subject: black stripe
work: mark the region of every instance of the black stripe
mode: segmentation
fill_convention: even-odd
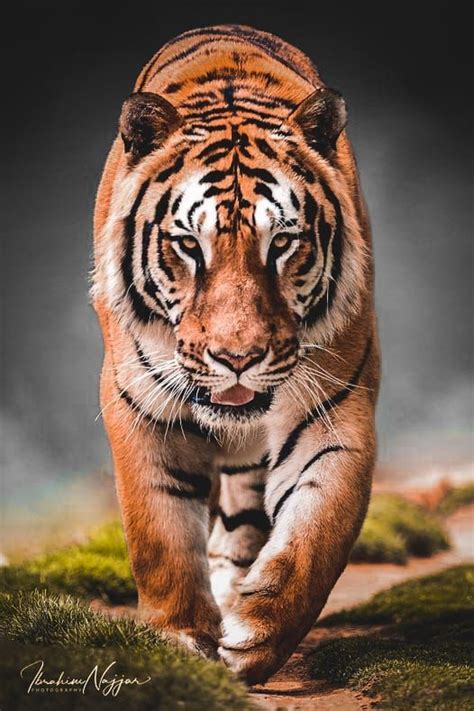
[[[222,520],[224,527],[227,532],[231,532],[243,525],[250,525],[264,532],[268,531],[271,527],[269,519],[266,513],[260,509],[245,509],[240,511],[236,514],[227,516],[221,508],[218,512]]]
[[[179,172],[183,166],[184,162],[184,157],[186,152],[182,152],[178,157],[174,164],[173,164],[159,173],[155,179],[155,182],[165,182],[170,176],[175,174]]]
[[[356,451],[356,450],[339,445],[331,445],[317,452],[304,466],[301,470],[296,483],[287,490],[285,492],[278,501],[274,509],[272,517],[273,525],[275,522],[279,512],[286,501],[294,492],[299,480],[304,472],[316,462],[326,455],[330,453],[342,451]]]
[[[234,143],[228,139],[221,139],[210,144],[199,153],[197,157],[199,160],[209,155],[215,151],[222,150],[230,150],[234,147]]]
[[[119,392],[120,397],[132,410],[136,412],[146,421],[154,424],[154,426],[162,427],[178,433],[190,434],[200,438],[209,440],[211,437],[211,431],[199,425],[193,421],[183,420],[170,424],[168,421],[160,420],[145,412],[141,407],[128,392],[127,390],[123,389],[116,382],[116,387]]]
[[[251,177],[256,178],[268,184],[278,184],[278,182],[274,176],[267,170],[258,168],[253,168],[249,166],[244,163],[240,163],[240,170],[242,174]]]
[[[234,87],[230,82],[224,89],[223,93],[223,97],[225,102],[228,106],[232,113],[236,114],[236,108],[234,94]]]
[[[175,82],[174,83],[170,83],[165,89],[165,93],[170,94],[176,93],[177,92],[182,88],[183,84],[183,82],[179,83]]]
[[[343,245],[342,235],[343,221],[341,208],[338,200],[325,181],[319,180],[326,197],[332,206],[335,214],[335,221],[334,232],[331,246],[332,250],[333,263],[331,270],[331,278],[327,290],[327,299],[320,299],[313,308],[310,308],[309,312],[305,318],[305,322],[308,327],[312,325],[327,312],[333,302],[341,272]],[[318,220],[318,228],[322,230],[322,236],[328,240],[328,225],[319,224],[320,220]],[[326,249],[325,258],[326,263],[328,255]]]
[[[197,84],[202,85],[216,81],[223,80],[234,80],[236,76],[236,71],[235,67],[222,67],[218,69],[210,70],[206,74],[198,76],[194,80]],[[265,81],[269,85],[277,86],[281,84],[280,80],[273,76],[267,72],[258,72],[241,70],[239,73],[239,78],[244,79],[248,79],[257,78]]]
[[[221,473],[229,476],[237,474],[241,474],[260,469],[265,468],[268,464],[268,455],[265,455],[260,462],[242,465],[230,466],[225,466],[221,468]]]
[[[306,276],[311,269],[315,266],[316,262],[316,258],[315,254],[314,249],[311,248],[304,260],[301,264],[296,273],[296,276],[299,277]],[[306,281],[303,281],[302,284],[306,284]]]
[[[203,488],[207,488],[210,490],[211,483],[209,477],[203,474],[195,473],[188,472],[182,469],[177,468],[173,468],[168,470],[171,476],[179,481],[189,483],[195,486],[199,486]]]
[[[202,111],[190,111],[186,113],[186,120],[190,121],[194,119],[206,120],[219,117],[223,118],[232,117],[237,111],[242,118],[254,117],[261,119],[278,120],[278,116],[272,113],[263,112],[260,108],[250,108],[252,107],[237,103],[231,109],[228,105],[216,107]]]
[[[278,208],[281,217],[285,216],[284,215],[284,211],[282,205],[274,197],[271,189],[264,183],[259,182],[255,185],[254,190],[255,194],[260,195],[264,197]]]
[[[341,445],[331,445],[322,450],[317,453],[305,464],[300,473],[300,475],[302,474],[316,462],[320,459],[327,454],[335,452],[344,451],[355,451],[354,449],[348,448]]]
[[[235,559],[230,557],[224,556],[225,559],[230,561],[234,566],[241,568],[245,568],[249,567],[254,563],[256,559],[255,558],[241,559]]]
[[[195,202],[194,202],[192,206],[190,208],[187,214],[187,218],[189,226],[195,229],[195,226],[193,220],[193,216],[196,211],[197,210],[204,204],[204,200],[200,200]]]
[[[142,270],[144,277],[144,283],[143,288],[146,293],[155,303],[162,312],[166,313],[165,305],[171,308],[169,303],[165,298],[165,304],[162,301],[158,294],[158,287],[152,278],[148,263],[148,252],[150,244],[151,234],[154,226],[153,222],[145,221],[142,233]]]
[[[154,222],[159,226],[162,221],[166,215],[169,205],[171,193],[171,187],[168,190],[164,192],[157,203],[155,211]]]
[[[312,184],[315,182],[315,177],[313,172],[306,168],[301,166],[297,163],[290,163],[289,166],[293,171],[296,174],[303,178],[307,183]]]
[[[120,390],[120,387],[116,384],[118,391],[119,389],[119,394],[120,398],[124,400],[130,408],[141,415],[145,420],[149,421],[153,421],[153,418],[142,410],[141,408],[126,390]]]
[[[293,205],[296,210],[299,211],[300,207],[300,203],[296,195],[292,189],[290,191],[290,198]]]
[[[134,338],[134,345],[138,358],[140,362],[147,371],[149,371],[150,376],[156,381],[160,383],[163,381],[163,377],[161,373],[157,372],[144,352],[138,342]]]
[[[187,98],[190,100],[195,99],[205,98],[217,100],[219,98],[218,97],[215,91],[210,90],[208,91],[195,91],[190,94]]]
[[[173,422],[172,429],[179,431],[183,430],[184,434],[190,434],[202,438],[209,440],[212,436],[211,430],[193,421],[186,420],[182,420],[179,422]],[[169,422],[164,424],[168,426]]]
[[[272,122],[265,121],[259,120],[252,118],[246,118],[241,124],[241,126],[254,125],[264,130],[271,131],[280,129],[280,124]]]
[[[174,215],[177,211],[180,205],[183,198],[184,193],[181,193],[174,201],[171,208],[171,213]]]
[[[353,391],[354,387],[358,382],[364,368],[368,359],[373,339],[369,338],[367,342],[363,357],[347,386],[338,391],[336,394],[319,405],[317,409],[315,408],[308,413],[305,419],[301,422],[291,431],[282,447],[272,468],[275,469],[279,466],[291,455],[295,448],[301,435],[311,424],[320,419],[323,413],[332,409],[344,401]]]
[[[284,373],[293,368],[296,362],[296,357],[294,357],[292,362],[286,364],[278,368],[276,368],[272,370],[268,370],[265,375],[270,375],[272,376],[278,374]],[[279,361],[283,360],[283,356],[277,360],[279,360]]]
[[[146,180],[141,186],[130,212],[124,221],[125,249],[121,264],[122,274],[124,281],[127,296],[130,300],[134,313],[142,322],[147,324],[151,322],[160,315],[150,309],[135,286],[133,270],[135,236],[136,226],[136,215],[148,188],[150,180]]]
[[[255,562],[256,558],[238,559],[232,558],[231,556],[223,555],[212,555],[211,553],[210,558],[220,560],[225,560],[231,562],[235,566],[241,568],[246,568],[251,566]]]
[[[214,105],[215,101],[211,101],[208,97],[207,99],[192,100],[181,103],[179,106],[180,109],[199,109]]]
[[[228,156],[229,152],[227,151],[220,151],[222,152],[215,153],[211,155],[204,160],[204,164],[207,166],[211,165],[216,162]]]
[[[287,489],[278,501],[274,509],[272,517],[273,522],[275,522],[277,516],[282,507],[286,501],[292,494],[295,490],[296,484]]]
[[[201,129],[211,133],[215,132],[224,131],[228,128],[225,124],[216,124],[212,125],[209,123],[204,124],[196,122],[192,124],[189,128],[183,130],[184,135],[193,135],[196,129]]]
[[[209,187],[205,192],[204,195],[205,198],[212,197],[216,195],[219,195],[228,192],[232,189],[232,185],[229,185],[229,186],[221,188],[214,186]]]
[[[257,138],[255,141],[257,148],[265,155],[271,159],[275,159],[278,157],[276,152],[274,150],[268,143],[265,139]]]
[[[293,111],[297,106],[294,102],[275,96],[265,100],[259,99],[252,93],[250,96],[238,95],[238,101],[249,102],[257,106],[261,106],[272,109],[279,109],[286,108]],[[237,82],[233,84],[236,91],[250,91],[249,86],[245,84],[241,84]]]
[[[170,282],[175,282],[175,278],[174,273],[169,265],[167,264],[163,250],[163,243],[164,233],[159,228],[156,244],[156,253],[157,261],[158,265],[167,277]]]
[[[165,62],[159,66],[156,70],[146,81],[152,81],[155,76],[166,68],[174,63],[186,58],[195,53],[202,47],[209,44],[213,41],[209,39],[200,41],[175,55]],[[162,51],[166,48],[168,48],[177,41],[178,41],[183,37],[181,36],[174,40],[163,47]]]
[[[141,265],[143,274],[147,277],[148,259],[148,251],[150,243],[151,234],[155,223],[146,221],[144,223],[142,234],[142,252]]]
[[[229,177],[232,173],[232,169],[224,171],[218,170],[214,170],[209,172],[201,178],[199,182],[200,184],[211,183],[217,183],[221,182]]]
[[[195,491],[190,491],[167,485],[157,484],[153,484],[153,488],[174,497],[178,498],[187,499],[204,500],[208,497],[208,493],[205,494],[201,491],[193,490]]]
[[[208,476],[197,473],[191,473],[181,469],[172,468],[174,469],[169,469],[169,474],[178,481],[188,484],[192,489],[197,498],[206,498],[209,496],[211,489],[211,482]]]
[[[309,229],[304,233],[305,241],[309,242],[311,246],[311,250],[307,255],[304,261],[297,270],[296,275],[298,277],[304,276],[316,265],[316,256],[318,248],[314,233],[315,231],[315,223],[318,212],[318,205],[310,192],[306,189],[304,199],[305,226]],[[324,259],[326,255],[323,253]]]

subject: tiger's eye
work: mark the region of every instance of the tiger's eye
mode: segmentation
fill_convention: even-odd
[[[191,250],[195,248],[197,245],[197,240],[194,238],[190,236],[185,236],[181,238],[181,242],[184,248]]]
[[[278,249],[285,249],[289,247],[292,240],[291,236],[283,233],[275,236],[273,240],[273,245]]]

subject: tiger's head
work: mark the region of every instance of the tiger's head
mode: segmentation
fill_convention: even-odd
[[[358,309],[364,282],[365,251],[346,176],[339,167],[337,142],[346,122],[345,102],[337,92],[322,87],[280,121],[248,121],[241,115],[207,123],[195,112],[175,109],[168,101],[153,93],[133,93],[124,104],[119,124],[124,148],[122,167],[116,180],[102,262],[108,302],[139,341],[145,335],[149,342],[162,326],[171,334],[174,356],[188,384],[187,399],[202,422],[224,424],[251,421],[269,409],[276,389],[291,376],[299,357],[302,339],[325,341]]]

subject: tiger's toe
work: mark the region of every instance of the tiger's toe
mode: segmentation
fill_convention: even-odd
[[[191,654],[214,660],[219,660],[218,649],[218,643],[215,637],[204,631],[185,629],[187,630],[165,630],[163,633],[164,638],[168,641]]]
[[[220,642],[218,652],[220,657],[234,672],[240,679],[249,685],[263,682],[276,671],[284,660],[279,656],[272,632],[266,625],[262,624],[257,625],[247,621],[235,613],[230,613],[224,617],[223,623],[224,635]]]
[[[241,680],[250,686],[260,683],[264,683],[272,674],[278,670],[282,663],[282,661],[271,642],[265,642],[246,648],[248,649],[232,649],[221,645],[218,649],[219,656],[225,663],[236,675]]]

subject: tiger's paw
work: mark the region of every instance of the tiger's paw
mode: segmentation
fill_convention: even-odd
[[[231,561],[225,560],[215,560],[214,558],[211,562],[211,588],[216,602],[220,610],[222,615],[227,614],[238,601],[239,597],[237,586],[244,577],[248,568],[240,568],[234,565]]]
[[[261,623],[257,625],[245,623],[237,613],[230,613],[223,620],[224,635],[220,641],[218,652],[220,657],[240,679],[249,685],[265,682],[286,661],[287,655],[282,655],[278,648],[274,631]]]
[[[215,660],[219,660],[217,638],[207,632],[187,629],[185,630],[164,630],[162,633],[165,640],[194,655],[203,657],[208,659]]]
[[[195,614],[181,614],[179,619],[176,609],[173,614],[166,614],[159,600],[146,604],[143,599],[139,601],[138,612],[138,620],[154,628],[162,636],[164,640],[192,654],[212,659],[218,659],[218,641],[222,633],[221,626],[222,618],[218,607],[210,595],[195,598]]]

